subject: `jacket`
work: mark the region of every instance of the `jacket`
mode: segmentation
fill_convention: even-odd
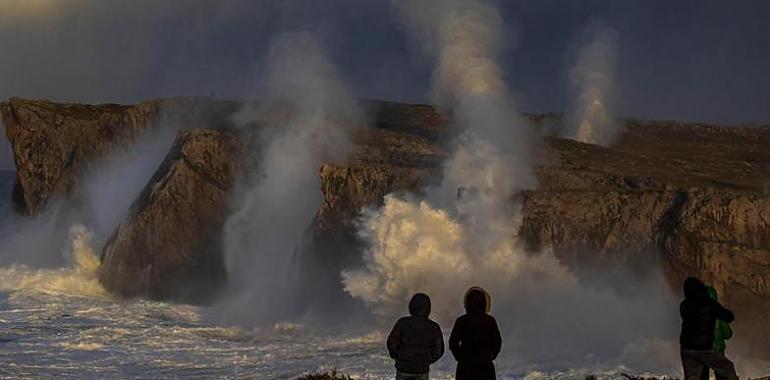
[[[713,343],[713,349],[718,352],[724,353],[726,346],[725,341],[730,339],[733,334],[732,330],[729,325],[730,324],[721,320],[717,320],[715,327]],[[716,289],[712,287],[708,287],[708,293],[711,299],[718,302],[718,295]]]
[[[494,360],[500,352],[502,344],[502,338],[496,320],[491,315],[487,314],[489,299],[485,291],[479,288],[472,288],[466,296],[465,304],[466,314],[459,317],[455,322],[449,340],[449,346],[453,355],[458,362],[456,376],[456,380],[490,380],[496,378]]]
[[[680,314],[682,321],[680,340],[681,349],[704,351],[712,350],[714,345],[714,338],[717,319],[730,324],[734,319],[733,313],[709,297],[707,287],[696,278],[688,278],[684,285],[684,292],[685,298],[680,305]]]
[[[429,367],[444,355],[444,344],[442,332],[438,324],[429,319],[431,304],[427,295],[418,292],[411,300],[409,304],[410,316],[401,318],[396,322],[387,339],[387,347],[391,358],[395,359],[395,365],[398,371],[411,374],[421,374],[429,372]]]

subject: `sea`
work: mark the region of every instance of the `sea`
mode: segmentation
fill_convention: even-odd
[[[12,264],[0,267],[0,379],[294,379],[305,374],[335,370],[357,379],[394,379],[394,366],[385,349],[386,327],[377,326],[349,329],[343,327],[323,327],[291,321],[253,328],[242,328],[208,323],[203,308],[189,305],[150,301],[117,299],[100,287],[95,275],[99,262],[96,249],[88,245],[88,233],[84,228],[74,227],[71,232],[73,240],[68,263],[60,267],[42,268]],[[498,364],[499,378],[535,380],[558,379],[583,379],[591,373],[604,380],[622,378],[620,373],[634,373],[635,369],[616,363],[601,365],[539,368],[531,363],[524,367],[504,362]],[[3,171],[0,175],[0,207],[5,227],[18,221],[11,213],[10,196],[14,173]],[[454,360],[448,354],[432,368],[431,379],[453,379]],[[670,367],[649,375],[678,375]]]

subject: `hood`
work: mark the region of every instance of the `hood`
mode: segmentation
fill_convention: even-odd
[[[471,287],[467,292],[464,300],[464,304],[465,308],[468,313],[487,313],[489,310],[491,305],[490,298],[488,294],[483,288],[477,287]]]
[[[685,298],[690,299],[703,297],[708,295],[707,287],[698,279],[694,277],[691,277],[686,279],[683,286],[684,294]]]
[[[430,316],[431,306],[430,298],[426,294],[422,293],[416,293],[412,298],[409,304],[409,311],[410,315],[415,316],[426,317]]]

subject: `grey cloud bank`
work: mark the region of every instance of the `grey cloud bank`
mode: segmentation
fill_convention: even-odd
[[[420,60],[401,25],[393,16],[390,2],[373,0],[289,0],[175,1],[61,0],[4,0],[0,8],[0,98],[16,96],[78,102],[134,102],[148,98],[183,95],[196,95],[237,98],[259,95],[261,73],[271,37],[282,32],[306,31],[315,35],[344,78],[361,97],[426,103],[432,69],[429,61]],[[569,103],[565,74],[569,65],[568,51],[576,33],[591,18],[598,17],[617,31],[620,48],[617,60],[617,116],[727,123],[770,123],[770,73],[770,26],[765,20],[770,11],[770,3],[759,1],[556,1],[496,1],[505,22],[516,27],[506,31],[508,44],[502,56],[502,68],[509,83],[516,83],[516,100],[524,111],[564,111]],[[12,168],[6,149],[0,161],[1,168]]]

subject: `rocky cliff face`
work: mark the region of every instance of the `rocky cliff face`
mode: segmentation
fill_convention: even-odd
[[[228,102],[217,102],[195,98],[184,98],[153,100],[130,106],[113,104],[91,105],[53,103],[48,101],[12,98],[8,101],[0,104],[0,112],[7,137],[10,141],[17,170],[17,176],[13,194],[13,203],[16,211],[23,214],[32,215],[39,213],[50,198],[59,195],[70,195],[75,188],[79,178],[91,164],[118,148],[126,148],[141,134],[157,128],[191,128],[208,126],[212,120],[220,119],[234,110],[237,104]]]
[[[633,263],[661,261],[675,289],[688,276],[698,276],[716,287],[725,303],[732,306],[739,316],[737,327],[765,334],[754,342],[762,342],[770,333],[763,326],[770,324],[770,291],[767,286],[770,274],[770,223],[768,179],[770,172],[770,128],[722,127],[664,122],[657,123],[629,121],[619,142],[608,148],[548,137],[536,152],[537,189],[519,195],[523,216],[520,234],[528,248],[534,251],[549,247],[569,265],[601,268],[604,262],[621,260]],[[435,123],[440,123],[430,109],[411,109],[412,120],[426,120],[426,132],[421,132],[415,125],[395,131],[389,123],[379,123],[364,141],[361,154],[348,166],[324,166],[321,171],[325,199],[315,225],[320,236],[342,235],[355,241],[352,219],[362,207],[378,205],[385,194],[396,191],[419,191],[422,185],[434,179],[443,154]],[[421,159],[395,160],[390,158],[388,147],[372,148],[383,144],[398,149],[404,148],[399,139],[412,141],[417,147],[407,149],[413,154],[418,151]],[[331,244],[346,240],[336,237]],[[411,157],[400,152],[396,157]]]
[[[0,105],[0,110],[7,137],[12,145],[17,171],[17,178],[13,194],[14,208],[23,214],[37,214],[52,195],[69,193],[73,188],[76,176],[90,162],[102,156],[115,147],[127,143],[143,130],[150,126],[150,121],[159,116],[159,102],[152,101],[133,106],[109,105],[96,106],[69,104],[56,104],[45,101],[31,101],[14,98]]]
[[[737,309],[738,329],[765,326],[770,322],[770,191],[770,128],[721,127],[670,122],[627,121],[621,139],[608,148],[554,138],[545,138],[535,151],[538,188],[514,196],[522,204],[523,216],[520,235],[529,249],[536,251],[549,247],[568,264],[601,267],[604,260],[660,260],[675,287],[687,276],[695,275],[716,286],[725,303]],[[218,233],[227,213],[227,200],[243,142],[229,132],[199,131],[183,133],[132,210],[105,247],[100,278],[107,288],[122,295],[189,300],[212,289],[224,279]],[[353,136],[359,148],[348,164],[324,165],[320,170],[324,198],[309,233],[326,260],[358,256],[353,220],[362,208],[380,205],[385,194],[401,191],[420,192],[423,186],[437,180],[446,151],[445,146],[452,133],[445,119],[430,107],[371,102],[372,126]],[[25,205],[41,205],[39,194],[51,194],[65,169],[46,164],[48,153],[35,147],[46,146],[17,136],[9,131],[35,130],[34,125],[58,125],[23,121],[37,120],[33,114],[22,118],[10,103],[3,106],[5,124],[16,153],[20,173],[30,185],[22,184]],[[54,150],[58,162],[91,146],[73,138],[67,147]],[[101,118],[106,109],[75,107],[91,117],[81,116],[87,126]],[[554,115],[528,115],[535,123],[553,125],[560,121]],[[139,116],[109,116],[118,120],[133,120]],[[766,328],[757,328],[757,333],[769,333]],[[54,138],[37,138],[47,144]],[[129,115],[122,107],[118,115]]]
[[[180,132],[170,152],[131,209],[129,217],[118,227],[103,249],[99,279],[105,287],[125,297],[145,297],[155,299],[171,299],[194,302],[204,301],[212,295],[225,278],[219,239],[226,216],[227,204],[238,166],[242,149],[241,141],[230,133],[210,130],[193,130]]]

